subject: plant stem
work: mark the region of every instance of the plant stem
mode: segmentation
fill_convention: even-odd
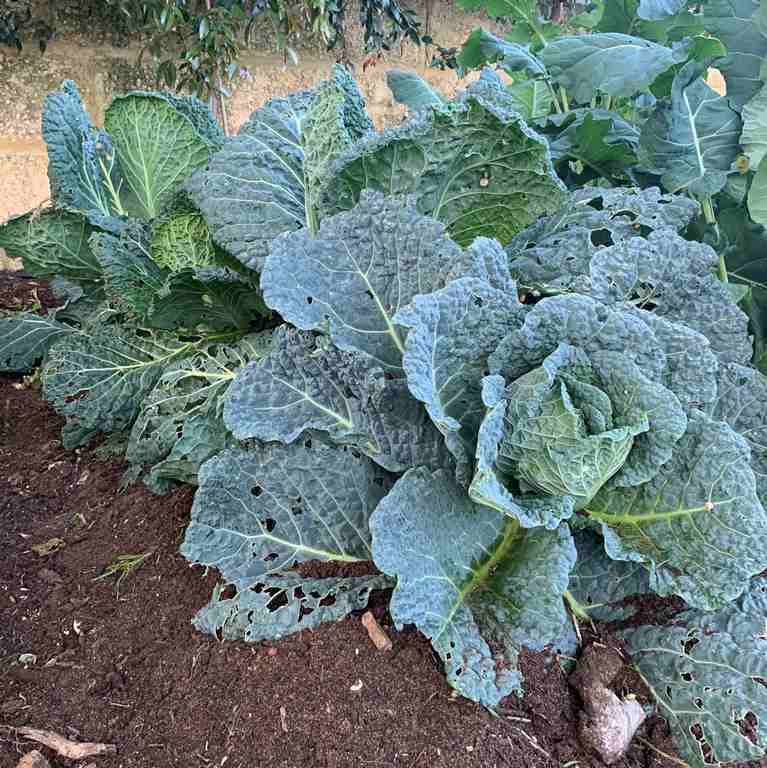
[[[562,114],[563,111],[558,99],[556,91],[553,86],[548,77],[545,81],[548,88],[550,92],[555,109],[558,114]]]
[[[560,85],[559,89],[559,93],[561,98],[561,102],[565,113],[570,111],[569,103],[566,91],[563,86]]]
[[[688,517],[696,513],[713,511],[716,506],[734,501],[729,499],[714,503],[709,501],[698,507],[674,510],[670,511],[641,514],[612,514],[605,512],[599,512],[587,509],[583,510],[589,517],[609,525],[623,524],[636,525],[670,520],[675,518]]]
[[[606,110],[610,110],[611,108],[611,95],[609,94],[604,94],[603,97],[604,102],[602,107]]]
[[[574,596],[569,590],[564,592],[564,597],[572,613],[578,618],[584,621],[590,622],[591,618],[587,610]]]
[[[718,240],[720,236],[717,219],[712,200],[710,196],[705,196],[701,202],[702,211],[707,225],[713,226]],[[720,250],[718,265],[718,276],[721,282],[728,283],[728,274],[724,255]]]

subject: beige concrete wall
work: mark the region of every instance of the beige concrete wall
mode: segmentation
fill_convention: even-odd
[[[44,56],[34,47],[29,45],[21,54],[3,48],[0,53],[0,221],[43,203],[49,196],[45,147],[40,135],[41,106],[45,95],[67,78],[76,82],[95,121],[100,123],[105,105],[109,103],[112,93],[152,85],[135,66],[139,48],[119,49],[106,45],[94,45],[82,37],[64,36],[51,42]],[[299,64],[284,66],[282,53],[255,51],[246,56],[245,63],[252,75],[248,80],[240,81],[228,105],[232,128],[236,129],[253,110],[269,98],[309,86],[326,76],[334,61],[333,55],[309,48],[299,52]],[[445,93],[452,93],[460,86],[455,74],[425,67],[427,51],[408,45],[400,52],[388,55],[374,66],[363,69],[360,54],[353,59],[355,70],[373,118],[379,127],[400,120],[404,111],[394,104],[385,83],[385,71],[392,67],[415,69]],[[460,44],[481,19],[457,10],[452,0],[435,3],[431,24],[432,36],[447,46]],[[358,31],[353,31],[349,51],[359,51]]]

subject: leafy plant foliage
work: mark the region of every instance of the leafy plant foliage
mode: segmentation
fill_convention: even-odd
[[[638,30],[656,29],[655,40],[633,37],[614,12],[589,19],[595,35],[564,35],[520,2],[491,5],[518,21],[515,40],[474,32],[460,60],[507,67],[516,80],[508,87],[490,70],[451,100],[410,76],[394,75],[391,87],[411,111],[401,126],[376,133],[354,82],[342,67],[315,88],[265,103],[230,140],[218,136],[198,103],[132,93],[108,109],[107,130],[92,128],[70,83],[48,101],[55,206],[5,224],[0,242],[40,277],[63,277],[66,304],[45,318],[29,313],[0,320],[0,358],[6,369],[21,370],[42,356],[43,395],[66,417],[65,442],[77,446],[102,430],[124,435],[130,464],[159,493],[177,481],[199,483],[182,551],[190,561],[219,569],[223,582],[194,624],[221,637],[254,641],[283,636],[364,607],[373,589],[393,588],[390,612],[397,626],[413,623],[430,638],[455,689],[490,708],[525,686],[518,662],[521,648],[552,648],[568,636],[567,602],[576,600],[604,621],[632,615],[626,598],[644,593],[682,597],[688,608],[672,627],[627,629],[626,641],[689,763],[753,758],[764,748],[764,734],[742,738],[743,718],[765,718],[760,646],[749,629],[766,619],[760,575],[767,567],[767,398],[761,272],[764,231],[730,195],[741,173],[728,167],[740,152],[741,104],[706,91],[698,60],[714,48],[668,30],[708,18],[674,3],[640,3],[632,10]],[[316,576],[316,560],[343,563],[344,576]],[[750,117],[750,151],[759,151]]]

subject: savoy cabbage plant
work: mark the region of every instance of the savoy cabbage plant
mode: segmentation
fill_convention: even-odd
[[[520,107],[520,93],[489,71],[451,100],[401,72],[390,82],[411,113],[400,126],[376,132],[350,74],[336,67],[328,81],[259,107],[235,136],[223,139],[198,102],[156,94],[128,94],[109,107],[104,129],[93,128],[69,83],[45,105],[54,206],[10,221],[0,231],[0,243],[36,276],[52,278],[63,304],[46,316],[28,313],[0,318],[0,362],[5,370],[24,370],[42,358],[43,395],[66,417],[65,443],[78,446],[99,432],[115,432],[133,469],[160,493],[179,481],[199,484],[181,551],[191,562],[218,569],[223,581],[193,622],[204,632],[253,642],[278,638],[365,607],[373,590],[392,589],[390,613],[398,628],[411,623],[431,639],[454,689],[489,708],[525,687],[518,660],[521,649],[565,648],[575,642],[568,607],[582,606],[600,621],[631,617],[630,595],[679,596],[688,606],[670,626],[627,629],[623,637],[687,761],[748,759],[764,753],[767,737],[743,735],[744,718],[767,719],[763,637],[754,634],[766,619],[762,573],[767,567],[767,377],[754,365],[755,327],[742,293],[722,282],[722,254],[706,243],[692,186],[663,192],[659,172],[575,181],[568,153],[603,116],[575,114],[555,139],[550,118],[537,122]],[[596,75],[577,68],[570,41],[540,58],[509,41],[502,59],[533,76],[544,65],[585,98]],[[622,42],[612,36],[588,47],[589,60],[612,62]],[[646,66],[629,85],[603,86],[616,99],[663,75]],[[304,564],[317,560],[341,563],[340,576],[318,575]],[[739,236],[722,215],[722,236],[731,236],[728,260],[739,252]],[[640,143],[629,127],[621,128],[636,158]],[[687,65],[676,52],[667,59],[680,77]],[[635,63],[658,50],[637,46]]]

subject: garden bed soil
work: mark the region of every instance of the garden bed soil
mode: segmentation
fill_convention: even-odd
[[[429,643],[411,627],[396,633],[379,595],[373,606],[394,643],[392,652],[377,651],[357,615],[271,644],[224,643],[196,631],[189,620],[208,600],[217,575],[189,565],[177,551],[189,518],[193,489],[186,486],[160,498],[138,484],[121,490],[124,464],[95,447],[66,451],[60,443],[61,419],[41,400],[39,392],[22,377],[2,376],[0,384],[0,767],[10,768],[35,745],[20,738],[14,728],[26,726],[51,730],[71,739],[116,744],[117,754],[72,762],[43,749],[53,766],[71,768],[255,768],[546,768],[602,766],[599,760],[584,753],[575,736],[580,703],[553,656],[524,653],[521,661],[527,694],[523,702],[510,697],[496,716],[452,693]],[[646,744],[671,751],[665,724],[655,717],[640,731],[643,738],[617,766],[647,768],[673,767]],[[0,308],[47,305],[53,300],[44,285],[0,273]],[[117,586],[113,578],[96,579],[117,555],[149,553],[142,567]],[[53,552],[43,556],[34,548],[54,539]],[[36,663],[18,664],[18,656],[34,653]]]

